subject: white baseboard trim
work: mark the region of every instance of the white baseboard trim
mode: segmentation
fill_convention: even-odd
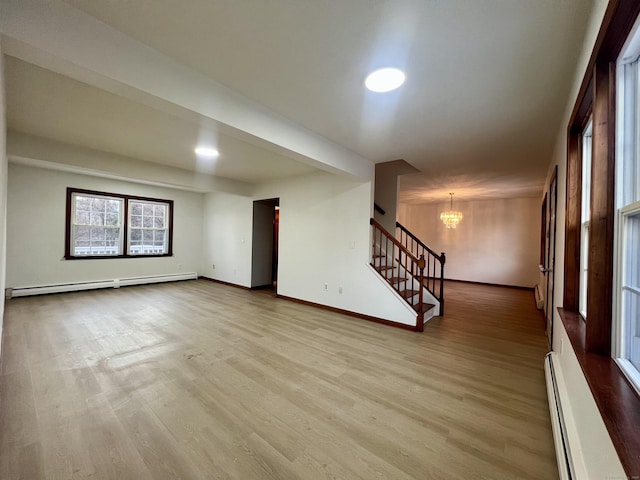
[[[574,427],[572,411],[558,359],[558,353],[550,352],[545,357],[544,366],[550,412],[559,476],[560,480],[577,480],[588,477],[584,468],[584,462],[583,453]]]
[[[184,272],[186,273],[159,275],[143,276],[104,280],[66,283],[24,287],[8,288],[6,292],[6,298],[10,298],[55,293],[59,293],[106,288],[118,288],[121,286],[126,286],[155,283],[197,279],[198,277],[196,272]]]

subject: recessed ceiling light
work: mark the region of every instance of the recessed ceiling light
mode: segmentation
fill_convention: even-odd
[[[216,157],[220,154],[219,153],[215,148],[202,146],[199,146],[195,148],[195,153],[200,156],[214,158],[212,157]]]
[[[365,85],[370,91],[381,93],[394,90],[400,87],[405,82],[405,74],[401,70],[394,68],[382,68],[370,73],[365,80]]]

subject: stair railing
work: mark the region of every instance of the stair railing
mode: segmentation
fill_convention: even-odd
[[[386,280],[393,286],[392,278],[396,269],[396,260],[398,275],[402,271],[404,272],[406,281],[415,278],[421,286],[424,284],[424,277],[425,261],[424,256],[416,257],[397,239],[380,225],[375,219],[371,218],[370,223],[373,229],[373,259],[379,259],[380,265],[376,266],[372,261],[372,266],[377,269]],[[416,311],[417,313],[415,331],[422,332],[424,328],[424,316],[423,287],[418,289],[419,301]],[[408,297],[403,294],[403,298],[413,307]],[[402,293],[394,287],[397,292],[402,295]],[[391,277],[387,276],[390,269]]]
[[[421,257],[426,258],[426,265],[425,286],[431,294],[439,300],[440,306],[440,315],[444,315],[444,268],[446,261],[446,256],[444,252],[437,254],[400,223],[396,221],[396,235],[401,245],[415,257]]]

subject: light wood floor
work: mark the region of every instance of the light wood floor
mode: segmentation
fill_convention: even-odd
[[[0,382],[0,479],[200,479],[536,479],[557,478],[543,370],[546,345],[542,315],[535,310],[532,292],[457,283],[447,284],[447,316],[429,321],[422,335],[276,299],[264,292],[250,292],[201,280],[167,284],[15,299],[7,302]]]

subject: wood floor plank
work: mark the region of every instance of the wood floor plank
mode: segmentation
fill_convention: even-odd
[[[428,322],[422,335],[275,298],[269,291],[248,291],[201,280],[115,289],[14,299],[6,303],[0,386],[0,479],[156,479],[160,478],[273,479],[381,478],[406,479],[555,479],[557,475],[542,363],[546,348],[543,319],[529,291],[447,282],[447,315]]]

